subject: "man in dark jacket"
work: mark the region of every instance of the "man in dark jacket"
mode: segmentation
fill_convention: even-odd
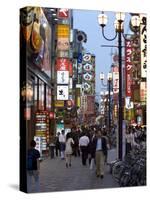
[[[102,134],[100,130],[98,130],[98,131],[95,138],[94,137],[93,144],[95,148],[95,152],[96,164],[96,174],[98,178],[100,176],[102,179],[104,176],[104,169],[105,157],[107,154],[107,143],[106,138],[102,136]]]
[[[33,139],[30,144],[31,147],[30,148],[28,151],[27,158],[27,192],[31,192],[32,190],[32,186],[33,186],[32,182],[32,178],[34,178],[35,184],[34,182],[35,186],[35,191],[38,192],[39,192],[40,186],[39,176],[40,170],[40,153],[36,148],[35,150],[36,144],[36,143]]]

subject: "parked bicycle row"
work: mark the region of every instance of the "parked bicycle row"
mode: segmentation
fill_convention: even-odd
[[[123,161],[117,160],[112,163],[111,164],[110,169],[113,177],[119,184],[119,185],[123,187],[128,186],[139,186],[146,185],[146,149],[144,144],[142,143],[138,145],[140,146],[135,146],[125,157]]]

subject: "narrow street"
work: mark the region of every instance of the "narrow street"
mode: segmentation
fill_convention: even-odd
[[[86,10],[62,8],[28,6],[20,9],[20,127],[20,179],[21,191],[29,192],[47,192],[81,190],[120,187],[140,185],[146,185],[146,149],[142,146],[146,146],[147,130],[147,118],[146,114],[147,106],[147,17],[146,13],[136,13],[116,11]],[[119,163],[120,171],[118,169],[118,165],[112,169],[114,178],[114,170],[118,176],[119,185],[115,182],[110,173],[109,164],[104,166],[105,157],[110,146],[118,149],[116,157],[116,150],[112,149],[108,151],[108,163],[117,159],[124,162]],[[96,166],[91,170],[89,164],[86,160],[88,153],[95,159]],[[82,153],[82,162],[80,157],[72,157],[72,166],[67,168],[70,163],[70,158],[72,154],[76,155],[78,148]],[[61,151],[61,156],[52,158],[55,149]],[[36,179],[32,189],[32,178]],[[39,158],[42,158],[41,165],[39,169]],[[66,157],[66,164],[64,159],[64,153]],[[145,145],[140,146],[144,141]],[[51,155],[48,158],[49,150]],[[134,161],[134,165],[130,164]]]
[[[68,168],[66,168],[65,163],[65,161],[60,159],[60,157],[56,157],[53,159],[48,158],[41,162],[40,181],[40,191],[43,192],[67,191],[78,190],[88,189],[92,189],[109,188],[118,187],[118,184],[113,180],[112,176],[109,172],[109,166],[105,166],[105,175],[103,179],[99,178],[96,177],[95,172],[95,165],[93,170],[90,169],[88,163],[87,166],[82,166],[81,161],[81,157],[74,157],[73,155],[72,160],[72,166]],[[113,149],[108,151],[108,162],[109,162],[115,159],[115,153],[116,153],[115,149]]]

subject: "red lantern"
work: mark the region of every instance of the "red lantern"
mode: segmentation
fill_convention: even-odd
[[[49,115],[49,116],[50,119],[54,119],[55,117],[55,113],[54,112],[50,112]]]

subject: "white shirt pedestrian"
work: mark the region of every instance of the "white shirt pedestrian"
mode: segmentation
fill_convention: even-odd
[[[89,138],[88,137],[84,135],[85,136],[80,137],[79,142],[79,146],[88,146],[89,142]]]

